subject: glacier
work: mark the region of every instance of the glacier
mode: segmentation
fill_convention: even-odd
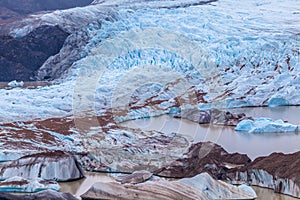
[[[237,2],[229,0],[207,2],[203,1],[189,1],[184,4],[172,1],[152,1],[148,2],[136,1],[125,2],[118,6],[119,1],[100,1],[86,7],[31,15],[16,27],[8,27],[9,32],[16,37],[21,37],[40,25],[57,25],[70,34],[60,53],[48,59],[39,72],[41,78],[48,74],[62,74],[61,78],[53,82],[53,85],[30,90],[16,88],[9,90],[0,89],[0,104],[5,105],[0,110],[2,122],[8,121],[67,116],[82,112],[89,112],[100,115],[113,108],[114,117],[119,121],[143,117],[149,117],[167,113],[179,112],[178,108],[191,107],[208,107],[227,108],[251,106],[266,106],[299,105],[299,78],[299,37],[300,27],[296,8],[300,6],[297,0],[281,1],[265,1]],[[150,96],[139,94],[139,90],[143,91],[148,86]],[[72,56],[75,61],[69,69],[67,64]],[[198,93],[202,93],[201,102],[196,100]]]
[[[39,163],[29,164],[36,158],[22,157],[26,153],[31,154],[41,151],[60,150],[75,153],[89,152],[91,158],[85,158],[88,164],[92,163],[91,169],[103,171],[130,172],[146,168],[152,170],[162,167],[177,159],[182,158],[192,142],[180,134],[172,133],[168,134],[156,131],[144,131],[122,127],[115,124],[127,120],[150,117],[165,114],[175,114],[187,109],[221,109],[252,106],[277,106],[300,105],[300,64],[299,60],[300,50],[300,23],[299,14],[300,2],[296,0],[264,0],[242,1],[224,0],[214,1],[190,0],[183,2],[168,0],[157,0],[143,1],[137,0],[119,1],[95,0],[90,6],[33,14],[23,20],[1,27],[1,32],[6,32],[16,38],[21,38],[42,25],[57,26],[69,34],[60,52],[47,60],[36,74],[36,80],[43,80],[50,76],[52,80],[50,85],[33,88],[20,88],[0,89],[0,143],[3,150],[0,154],[1,166],[6,166],[2,171],[1,178],[5,179],[17,175],[35,179],[41,171],[41,177],[47,180],[66,181],[84,177],[82,169],[76,169],[75,158],[64,159],[60,156],[49,162],[45,168]],[[299,127],[282,121],[263,118],[254,120],[244,120],[237,126],[236,130],[255,132],[276,132],[297,131]],[[251,196],[257,196],[248,188],[242,185],[241,189],[251,193]],[[67,168],[69,161],[73,167]],[[36,186],[36,181],[29,189]],[[211,192],[212,197],[218,195]],[[40,158],[41,163],[46,159]],[[23,165],[18,167],[15,163]],[[100,165],[105,164],[106,168]]]

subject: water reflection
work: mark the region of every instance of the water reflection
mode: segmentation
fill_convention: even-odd
[[[253,186],[253,188],[255,191],[258,197],[259,197],[258,200],[296,200],[298,199],[287,195],[277,194],[279,193],[274,193],[274,191],[269,189],[257,187]]]

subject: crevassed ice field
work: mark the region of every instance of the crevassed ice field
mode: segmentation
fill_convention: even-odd
[[[97,5],[87,13],[87,8],[76,8],[69,10],[75,17],[69,19],[63,11],[58,11],[42,16],[42,23],[76,23],[76,20],[84,19],[92,21],[84,32],[90,36],[89,42],[80,53],[84,55],[82,59],[74,63],[70,71],[55,85],[34,90],[26,90],[14,89],[9,91],[1,90],[1,104],[7,104],[1,110],[3,120],[42,118],[72,114],[72,103],[74,99],[74,86],[81,70],[87,69],[87,74],[80,73],[80,76],[90,75],[97,71],[105,73],[104,77],[99,77],[99,89],[101,95],[111,99],[112,88],[127,87],[119,83],[118,77],[127,76],[131,73],[137,73],[132,68],[144,67],[145,63],[149,65],[160,65],[166,68],[168,72],[164,76],[166,84],[170,75],[174,81],[174,76],[181,77],[186,75],[184,71],[178,67],[178,63],[174,63],[174,58],[182,56],[179,52],[165,52],[169,49],[151,49],[141,46],[126,55],[129,59],[122,59],[120,54],[115,59],[121,59],[121,61],[104,65],[96,59],[103,54],[103,47],[98,43],[108,40],[107,38],[122,37],[124,32],[153,28],[171,32],[181,35],[191,40],[191,44],[200,46],[192,53],[202,57],[197,60],[209,62],[206,67],[204,62],[199,64],[196,76],[200,76],[213,68],[213,74],[222,76],[218,83],[209,83],[204,80],[197,83],[189,83],[209,93],[204,98],[209,102],[213,100],[210,94],[210,89],[218,84],[219,88],[215,92],[215,96],[222,95],[222,106],[228,107],[257,106],[272,104],[295,105],[299,104],[298,84],[299,66],[299,6],[299,1],[244,1],[240,2],[225,0],[210,3],[206,5],[186,7],[175,9],[157,9],[160,5],[152,1],[153,8],[148,8],[140,2],[135,8],[131,8],[131,3],[127,3],[121,8],[111,11],[111,20],[102,22],[101,26],[89,18],[100,20],[96,12],[103,5]],[[144,84],[156,82],[155,76],[161,74],[143,70],[143,80]],[[12,31],[18,34],[23,34],[30,29],[29,25]],[[127,90],[119,89],[117,95],[122,96]],[[164,36],[162,42],[168,44],[171,40]],[[189,60],[182,60],[187,65],[193,65]],[[117,49],[128,48],[125,46],[113,46]],[[168,2],[165,7],[172,6],[172,2]],[[100,109],[105,105],[96,105]],[[231,96],[227,95],[226,91],[230,91]],[[130,43],[130,36],[126,36],[128,41]],[[157,34],[157,30],[153,30],[153,34]],[[83,81],[79,84],[89,84]],[[13,105],[6,102],[14,102]],[[141,38],[147,40],[152,38]],[[96,104],[101,104],[104,100]]]

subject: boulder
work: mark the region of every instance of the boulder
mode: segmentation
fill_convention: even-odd
[[[1,181],[0,184],[0,191],[7,192],[12,192],[27,193],[31,193],[38,192],[44,190],[50,189],[52,190],[59,191],[60,187],[58,183],[54,181],[46,181],[42,179],[38,178],[34,179],[25,179],[21,177],[16,176],[3,181]]]
[[[155,178],[143,183],[135,184],[122,184],[114,182],[106,183],[96,183],[85,193],[81,196],[83,200],[114,199],[124,200],[135,199],[154,200],[158,199],[169,200],[177,199],[194,200],[224,199],[256,199],[256,194],[254,195],[244,190],[239,189],[239,188],[221,181],[214,180],[209,174],[205,173],[196,176],[192,178],[186,178],[181,180],[175,181],[168,181],[164,179],[160,178]]]
[[[65,152],[59,151],[48,152],[40,153],[22,157],[19,159],[12,161],[5,162],[0,164],[0,179],[7,179],[15,176],[19,176],[25,178],[33,179],[37,178],[41,178],[45,180],[66,181],[74,180],[79,179],[84,177],[84,172],[81,167],[81,166],[73,155]]]
[[[229,170],[227,174],[227,178],[231,178],[232,182],[239,183],[248,183],[252,185],[273,189],[275,192],[290,195],[295,197],[300,198],[300,158],[300,152],[291,154],[275,153],[265,157],[260,157],[254,160],[253,162],[241,167]]]
[[[38,192],[38,193],[22,195],[15,195],[3,192],[0,191],[0,199],[3,200],[79,200],[69,193],[62,193],[51,190],[43,190],[45,191]]]

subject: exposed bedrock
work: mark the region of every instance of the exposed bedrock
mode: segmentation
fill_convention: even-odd
[[[51,190],[46,190],[36,193],[32,194],[20,195],[15,195],[3,192],[0,191],[0,199],[3,200],[36,200],[40,199],[55,200],[79,200],[69,193],[62,193]]]
[[[46,26],[41,26],[31,32],[27,35],[21,38],[15,38],[11,36],[0,36],[0,81],[13,81],[11,80],[28,81],[33,80],[34,76],[37,71],[43,64],[48,58],[58,53],[62,47],[65,41],[69,34],[61,29],[57,26],[48,26],[44,25]]]
[[[192,109],[182,110],[180,114],[177,114],[173,117],[186,119],[200,124],[205,124],[212,123],[217,124],[234,126],[238,124],[241,121],[245,119],[253,119],[250,117],[246,116],[246,114],[242,113],[237,113],[239,114],[228,112],[230,111],[224,111],[216,109],[204,110],[199,110],[195,108],[196,109]]]
[[[153,173],[162,176],[177,178],[191,177],[203,172],[207,172],[214,177],[218,179],[224,178],[226,172],[229,168],[234,167],[240,165],[244,165],[252,161],[250,159],[247,155],[237,153],[231,154],[227,152],[220,146],[216,144],[209,142],[204,143],[200,142],[192,145],[187,153],[183,157],[160,169]]]
[[[129,199],[140,199],[151,200],[158,199],[171,200],[175,199],[198,200],[221,199],[252,199],[256,198],[256,194],[250,193],[246,190],[239,189],[239,188],[221,181],[214,180],[208,173],[204,173],[191,178],[187,178],[176,181],[168,181],[164,179],[160,178],[154,177],[150,180],[146,182],[137,184],[121,184],[116,182],[104,183],[99,182],[94,184],[88,191],[81,196],[83,200],[100,199],[118,199],[122,200]]]
[[[30,156],[25,156],[19,159],[12,161],[5,162],[0,164],[0,179],[7,179],[11,177],[18,176],[20,177],[33,179],[37,178],[41,178],[45,180],[66,181],[79,179],[84,177],[84,172],[74,156],[68,153],[60,151],[53,151],[51,152],[47,152],[29,155]]]
[[[233,169],[227,174],[232,181],[241,183],[246,182],[252,185],[264,187],[272,189],[276,192],[290,195],[296,197],[300,198],[300,152],[291,154],[275,153],[265,157],[260,157],[256,159],[251,163],[239,168]]]

